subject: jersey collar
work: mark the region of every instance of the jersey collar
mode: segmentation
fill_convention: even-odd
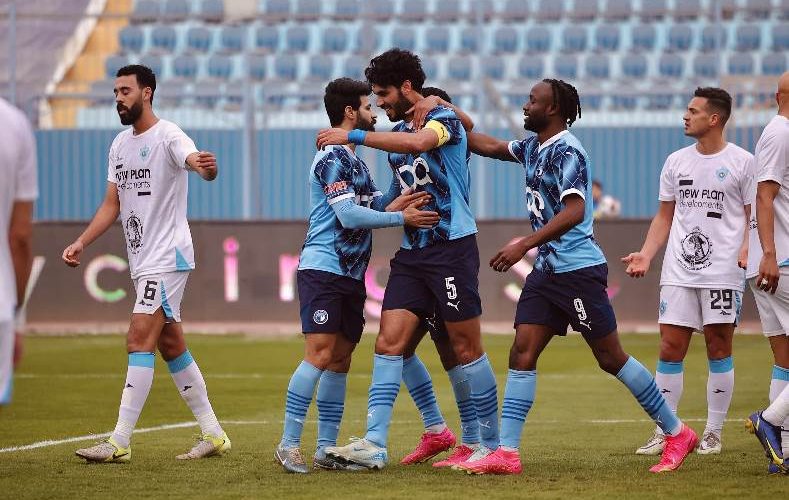
[[[545,148],[557,141],[565,135],[570,132],[566,129],[561,131],[553,136],[549,138],[538,146],[538,153],[542,151]]]

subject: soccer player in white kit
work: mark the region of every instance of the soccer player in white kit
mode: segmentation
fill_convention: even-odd
[[[776,95],[778,114],[767,124],[758,141],[755,150],[756,168],[756,215],[751,218],[750,245],[747,274],[749,284],[754,294],[764,333],[768,338],[774,355],[774,363],[769,393],[770,405],[765,411],[753,413],[749,418],[748,424],[752,432],[756,433],[769,459],[768,473],[789,473],[789,378],[789,72],[785,72],[780,78]]]
[[[734,384],[732,341],[741,306],[747,253],[748,223],[752,199],[753,155],[724,139],[724,127],[731,113],[731,97],[724,89],[697,88],[684,116],[685,135],[695,138],[696,143],[672,153],[666,160],[660,178],[659,209],[652,222],[642,249],[623,258],[628,276],[642,278],[649,269],[652,258],[668,239],[661,274],[659,316],[661,342],[655,380],[662,393],[675,413],[683,391],[683,362],[694,330],[703,332],[706,344],[709,370],[707,388],[708,415],[705,429],[696,451],[701,454],[720,454],[723,424],[730,405]],[[636,450],[637,454],[655,455],[662,452],[665,439],[659,427],[645,445]]]
[[[156,86],[155,74],[146,66],[130,65],[118,70],[114,90],[118,112],[122,125],[133,125],[117,135],[109,150],[108,183],[105,198],[86,230],[64,250],[62,257],[66,264],[73,267],[79,265],[82,251],[109,228],[120,215],[127,245],[129,265],[136,292],[135,304],[127,337],[128,367],[116,427],[108,439],[92,447],[77,450],[76,454],[90,462],[128,462],[131,456],[130,438],[152,384],[154,373],[154,351],[158,348],[182,397],[192,411],[201,428],[201,437],[190,451],[175,458],[194,459],[221,454],[230,449],[231,443],[218,421],[211,406],[202,374],[187,348],[180,322],[180,305],[189,273],[195,266],[191,235],[186,216],[188,180],[188,171],[193,170],[207,181],[217,177],[216,159],[212,153],[198,151],[193,141],[175,124],[155,117],[151,106]]]
[[[21,335],[15,333],[15,315],[23,304],[25,291],[32,264],[32,223],[33,203],[38,195],[35,144],[31,127],[22,113],[0,97],[0,122],[4,123],[0,130],[0,176],[3,180],[0,184],[0,407],[11,402],[13,368],[21,352]]]

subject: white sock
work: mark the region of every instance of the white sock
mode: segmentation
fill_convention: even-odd
[[[208,397],[206,384],[197,364],[192,357],[188,349],[180,356],[168,362],[168,368],[179,392],[197,420],[203,434],[208,434],[219,437],[223,436],[224,432],[215,415]]]
[[[658,360],[655,381],[660,392],[665,399],[670,409],[676,414],[679,402],[681,398],[684,386],[684,366],[682,361],[678,362],[673,362]],[[660,427],[656,427],[656,432],[660,434],[664,434]]]
[[[119,417],[111,437],[120,446],[126,449],[130,444],[131,436],[151,388],[154,375],[154,352],[135,352],[129,354],[126,380],[124,386],[119,411]]]
[[[773,374],[770,386],[769,399],[772,404],[782,392],[785,392],[786,387],[789,387],[789,369],[784,368],[774,365],[773,370]],[[782,440],[783,456],[785,457],[789,456],[789,416],[783,421],[781,435]]]
[[[770,423],[780,427],[789,416],[789,386],[785,386],[768,408],[763,411],[762,415],[765,420]]]
[[[731,356],[718,360],[708,360],[709,368],[707,387],[708,417],[704,433],[711,432],[716,434],[720,437],[725,419],[729,409],[733,393],[734,385],[734,370]]]

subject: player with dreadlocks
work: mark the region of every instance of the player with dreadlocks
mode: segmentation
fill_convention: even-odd
[[[533,270],[526,279],[516,310],[514,325],[516,333],[510,353],[509,368],[503,403],[499,446],[496,451],[478,461],[461,463],[458,468],[477,474],[518,474],[522,469],[519,451],[522,428],[535,397],[537,359],[552,337],[565,335],[569,325],[582,334],[601,368],[624,383],[644,409],[668,436],[661,461],[649,471],[659,472],[677,469],[695,445],[698,437],[671,410],[660,393],[650,372],[634,358],[625,353],[619,341],[614,313],[606,292],[608,271],[605,257],[593,237],[593,212],[591,200],[591,167],[589,157],[578,139],[566,129],[581,115],[580,100],[575,87],[561,80],[547,79],[535,84],[524,107],[524,129],[536,133],[525,139],[508,142],[478,133],[469,133],[469,148],[476,154],[522,164],[525,170],[526,204],[533,231],[531,235],[513,238],[488,263],[496,272],[505,272],[522,259],[529,249],[538,248],[538,255]]]

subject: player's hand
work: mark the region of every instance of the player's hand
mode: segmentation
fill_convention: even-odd
[[[620,259],[627,266],[625,271],[631,278],[640,278],[645,276],[649,269],[651,263],[651,259],[647,258],[642,252],[635,252]]]
[[[759,273],[756,279],[756,286],[761,290],[766,291],[772,294],[775,294],[780,276],[776,258],[774,254],[772,255],[764,254],[759,265]]]
[[[413,113],[412,122],[415,130],[420,130],[424,125],[426,115],[434,108],[442,103],[442,100],[437,96],[429,96],[420,100],[406,112],[406,115]]]
[[[497,272],[505,272],[522,259],[529,249],[525,244],[525,238],[518,238],[501,249],[489,262],[490,267]]]
[[[411,206],[415,208],[421,208],[429,203],[432,198],[430,194],[426,192],[413,192],[413,188],[409,188],[408,190],[396,198],[386,207],[385,211],[392,212],[403,211],[406,207]]]
[[[319,150],[322,150],[325,146],[332,145],[342,145],[349,144],[348,131],[341,128],[332,128],[328,129],[323,129],[317,134],[316,145]]]
[[[742,246],[738,254],[738,267],[742,268],[743,269],[747,269],[748,257],[748,247],[746,246]]]
[[[437,212],[420,210],[413,204],[406,207],[403,211],[404,225],[421,229],[428,229],[438,224],[440,217]]]
[[[24,352],[24,348],[23,335],[19,332],[15,332],[15,338],[13,354],[13,365],[15,369],[18,366],[22,358]]]
[[[211,152],[205,151],[200,151],[194,158],[192,167],[200,174],[202,178],[208,181],[214,180],[218,174],[218,169],[215,155]]]
[[[66,264],[71,267],[76,267],[80,265],[80,258],[81,254],[84,249],[84,246],[81,241],[77,240],[65,249],[62,254],[62,258],[65,263]]]

